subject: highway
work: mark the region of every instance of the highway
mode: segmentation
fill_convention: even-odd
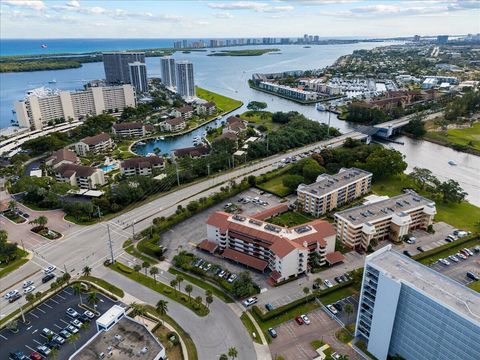
[[[104,260],[110,257],[107,226],[110,230],[113,252],[116,258],[124,254],[122,247],[123,242],[131,237],[132,231],[131,225],[135,222],[135,231],[140,231],[150,226],[154,217],[163,216],[168,216],[174,213],[178,205],[184,206],[192,200],[211,195],[219,190],[222,185],[231,180],[240,181],[245,177],[252,175],[258,176],[275,168],[275,165],[287,156],[297,155],[321,147],[340,147],[347,138],[363,139],[367,136],[358,132],[351,132],[335,138],[306,146],[283,154],[275,155],[237,169],[191,184],[169,193],[141,206],[108,221],[88,226],[82,226],[71,232],[65,232],[65,236],[60,240],[47,242],[29,249],[33,254],[33,259],[19,269],[9,274],[1,280],[0,289],[2,294],[14,288],[20,290],[23,282],[26,278],[34,280],[36,285],[41,284],[42,273],[41,269],[50,264],[56,265],[58,275],[64,268],[73,276],[80,275],[81,269],[86,265],[93,267],[93,275],[106,276],[105,269],[103,265]],[[210,343],[215,343],[215,332],[206,332],[199,329],[186,319],[176,319],[182,327],[191,334],[198,348],[202,346],[202,342],[206,342],[205,337],[211,336]],[[226,318],[236,316],[231,310],[223,308],[221,312],[214,311],[207,317],[214,317],[216,325],[221,327],[220,323],[232,323]],[[24,297],[11,305],[4,299],[0,299],[0,319],[16,309],[26,301]],[[245,342],[252,342],[244,330],[244,336],[240,336],[241,332],[237,328],[234,346],[238,348],[245,348]],[[122,280],[110,274],[108,279],[115,280],[116,285],[122,287]],[[42,285],[37,288],[43,292],[47,285]],[[195,334],[203,340],[197,343]],[[128,279],[124,278],[125,286]]]

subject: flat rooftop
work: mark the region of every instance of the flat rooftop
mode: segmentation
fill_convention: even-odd
[[[435,207],[434,201],[425,198],[412,191],[410,191],[403,194],[392,197],[388,199],[372,203],[372,204],[358,206],[336,213],[335,216],[341,217],[349,222],[354,226],[374,222],[383,218],[390,217],[394,214],[400,214],[403,212],[407,212],[423,206],[430,206]]]
[[[386,249],[372,254],[367,257],[367,263],[384,270],[390,278],[398,281],[429,295],[440,303],[456,311],[480,326],[480,294],[424,265],[392,250],[391,245]]]
[[[354,168],[343,168],[336,175],[323,174],[318,177],[316,182],[309,185],[300,185],[298,189],[304,192],[307,192],[315,196],[320,197],[353,183],[361,179],[372,175],[371,173],[360,169]]]
[[[94,337],[92,341],[88,343],[81,349],[79,353],[72,357],[71,360],[99,360],[99,354],[103,352],[107,359],[109,351],[112,351],[111,359],[120,360],[130,360],[134,359],[149,360],[154,360],[163,348],[153,335],[141,324],[125,316],[116,324],[112,328],[105,332],[100,332]]]

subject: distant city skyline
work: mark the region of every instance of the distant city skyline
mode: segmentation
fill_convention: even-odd
[[[480,2],[474,0],[428,0],[424,1],[410,0],[402,1],[316,0],[226,1],[165,1],[159,2],[145,1],[53,0],[0,0],[0,31],[3,38],[46,39],[51,38],[196,38],[271,37],[301,37],[304,33],[315,34],[321,37],[394,37],[399,36],[479,33]]]

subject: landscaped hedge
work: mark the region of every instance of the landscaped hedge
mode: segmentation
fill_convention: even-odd
[[[473,235],[465,237],[462,238],[446,244],[418,254],[412,256],[412,259],[419,261],[424,259],[430,257],[447,250],[451,248],[456,247],[463,244],[475,239],[476,238],[478,238],[478,234],[473,234]]]
[[[284,305],[265,313],[262,312],[259,307],[255,305],[252,307],[252,311],[263,321],[267,321],[283,314],[298,306],[307,302],[313,301],[315,298],[323,296],[338,290],[352,285],[354,280],[349,280],[333,287],[318,291],[316,291],[306,296]]]
[[[118,269],[123,272],[127,274],[129,274],[133,273],[134,270],[131,268],[119,262],[116,262],[115,264]]]

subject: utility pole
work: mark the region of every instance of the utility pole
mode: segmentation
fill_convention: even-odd
[[[232,156],[232,168],[236,167],[235,166],[235,158],[233,154]]]
[[[175,162],[176,173],[177,181],[177,185],[180,186],[180,182],[178,169],[178,165],[176,161]]]
[[[328,117],[328,125],[327,134],[327,138],[329,138],[330,126],[330,118],[331,114],[330,107],[328,109],[329,114]]]
[[[23,310],[22,305],[21,306],[19,302],[19,307],[21,314],[24,325],[26,322],[26,321]]]
[[[68,273],[65,262],[64,264],[64,272],[67,273]]]
[[[267,144],[267,156],[269,153],[269,140],[268,133],[266,134]]]
[[[114,261],[113,247],[110,233],[109,224],[108,222],[107,224],[107,228],[109,243],[111,258],[111,262],[113,265]]]
[[[99,220],[101,217],[100,207],[97,205],[97,211]]]
[[[132,230],[133,236],[132,240],[134,241],[135,235],[135,218],[132,223]]]
[[[210,164],[207,164],[207,175],[210,176]]]

